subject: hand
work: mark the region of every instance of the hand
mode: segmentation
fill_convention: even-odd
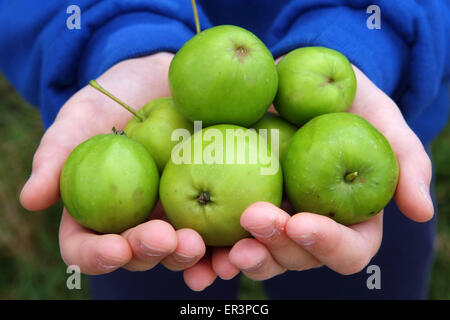
[[[60,227],[59,238],[62,259],[69,265],[78,265],[83,273],[95,275],[110,272],[120,267],[132,270],[148,270],[160,262],[170,270],[182,270],[196,264],[205,252],[205,245],[199,234],[193,230],[187,229],[175,230],[169,223],[163,220],[164,213],[159,203],[152,216],[152,220],[125,231],[121,235],[113,234],[99,235],[79,225],[64,208]],[[67,157],[78,144],[94,135],[101,133],[110,133],[113,126],[123,128],[132,115],[92,88],[87,86],[70,98],[60,110],[55,121],[45,134],[34,156],[32,174],[22,191],[20,198],[22,205],[29,210],[36,211],[45,209],[59,200],[59,181],[60,173]],[[98,78],[99,83],[132,106],[139,108],[149,101],[162,96],[170,96],[167,77],[169,65],[173,55],[168,53],[161,53],[150,56],[123,61],[114,66]]]
[[[305,270],[324,265],[341,274],[353,274],[363,269],[379,249],[382,238],[382,212],[369,220],[348,227],[337,223],[328,217],[312,213],[303,212],[290,216],[287,212],[268,203],[255,203],[246,210],[241,217],[241,225],[253,235],[254,239],[249,238],[241,240],[230,249],[217,249],[213,252],[212,259],[208,267],[203,266],[200,273],[198,264],[185,272],[187,283],[194,286],[200,283],[202,274],[215,274],[224,279],[230,279],[241,271],[248,277],[255,280],[268,279],[289,270]],[[389,141],[399,162],[400,174],[395,196],[395,200],[400,210],[409,218],[418,222],[425,222],[432,218],[434,209],[429,193],[429,188],[431,177],[431,162],[420,141],[407,124],[395,103],[372,83],[358,68],[354,67],[358,85],[356,97],[349,111],[362,116],[375,126]],[[288,210],[285,202],[283,208]]]

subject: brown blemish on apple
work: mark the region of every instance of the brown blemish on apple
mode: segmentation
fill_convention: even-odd
[[[142,196],[144,192],[145,191],[141,188],[137,188],[133,193],[132,197],[134,199],[132,200],[138,201]]]
[[[239,61],[242,62],[244,61],[246,57],[250,52],[251,50],[247,47],[244,45],[234,44],[234,48],[235,54]]]
[[[328,215],[331,217],[334,217],[335,215],[335,213],[334,212],[330,212]]]

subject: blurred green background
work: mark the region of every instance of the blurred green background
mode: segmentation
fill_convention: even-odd
[[[30,172],[33,154],[39,143],[43,130],[39,112],[24,101],[0,74],[0,244],[0,299],[90,299],[88,284],[84,276],[81,284],[82,290],[68,290],[66,286],[66,267],[59,256],[58,237],[59,222],[62,205],[59,203],[42,212],[36,213],[28,212],[20,206],[18,199],[21,189]],[[436,181],[436,196],[438,204],[439,218],[438,226],[439,230],[437,252],[429,292],[429,299],[450,299],[450,124],[434,142],[432,151]],[[260,283],[242,277],[239,298],[244,299],[265,299]]]

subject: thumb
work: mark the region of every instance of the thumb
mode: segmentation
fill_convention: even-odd
[[[43,210],[57,202],[59,198],[59,183],[60,173],[66,159],[74,147],[86,139],[90,135],[86,132],[82,131],[79,121],[69,121],[68,117],[60,116],[54,123],[45,133],[33,158],[32,173],[23,188],[20,195],[20,203],[26,210],[35,211]]]
[[[349,111],[361,115],[374,125],[387,139],[392,147],[399,164],[399,179],[395,195],[395,199],[399,209],[409,218],[417,222],[424,222],[430,220],[433,216],[434,210],[429,191],[432,172],[432,164],[420,140],[408,125],[405,120],[400,110],[394,102],[368,79],[360,70],[355,67],[354,69],[358,82],[358,90],[354,101]]]

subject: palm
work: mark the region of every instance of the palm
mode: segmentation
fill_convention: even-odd
[[[89,274],[98,274],[110,272],[120,267],[124,267],[131,270],[147,270],[160,262],[166,265],[169,269],[176,270],[184,269],[194,264],[204,255],[205,247],[201,237],[193,230],[175,230],[165,219],[162,207],[158,203],[152,215],[152,220],[124,232],[120,235],[97,235],[79,225],[64,209],[62,217],[59,236],[62,257],[66,263],[79,265],[83,272]],[[21,193],[21,203],[29,210],[41,210],[55,203],[59,197],[59,176],[64,163],[71,151],[80,143],[97,134],[111,132],[112,127],[123,128],[132,115],[110,100],[90,87],[84,87],[66,102],[60,111],[53,125],[47,130],[33,159],[33,174]],[[167,73],[172,54],[161,53],[152,56],[124,61],[116,65],[103,74],[98,80],[103,85],[132,106],[139,108],[149,101],[159,97],[170,95],[167,82]]]

